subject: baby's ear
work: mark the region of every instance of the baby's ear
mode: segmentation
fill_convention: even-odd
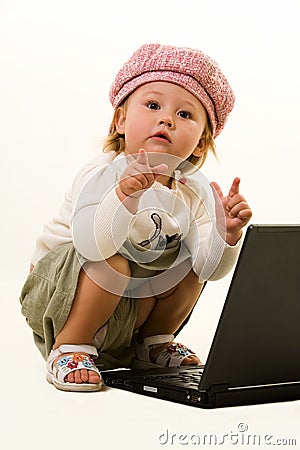
[[[125,124],[126,118],[124,108],[120,107],[116,110],[114,118],[115,120],[115,126],[118,133],[122,135],[123,134],[125,134]]]
[[[192,154],[196,157],[200,157],[203,153],[203,143],[201,138],[198,144],[194,150]]]

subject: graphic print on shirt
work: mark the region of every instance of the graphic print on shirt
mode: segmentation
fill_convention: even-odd
[[[150,217],[154,225],[154,230],[150,238],[140,242],[138,244],[143,247],[146,247],[157,239],[156,247],[155,245],[155,250],[158,250],[176,247],[180,241],[182,234],[176,233],[170,236],[167,234],[165,235],[162,230],[162,220],[159,214],[153,212]]]

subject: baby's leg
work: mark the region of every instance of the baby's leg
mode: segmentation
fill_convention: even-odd
[[[155,296],[155,301],[149,313],[148,317],[140,327],[138,335],[138,341],[142,342],[144,338],[157,335],[166,334],[173,334],[178,330],[180,326],[189,315],[197,301],[203,287],[203,283],[199,283],[197,275],[191,270],[181,282],[164,292]],[[195,356],[187,356],[182,364],[199,364],[200,360]],[[154,358],[167,344],[162,345],[150,351],[150,356]],[[143,308],[143,302],[141,299],[140,307]],[[144,304],[147,308],[147,303]],[[150,300],[147,299],[149,304]]]
[[[86,267],[80,271],[76,292],[70,313],[64,326],[55,339],[53,350],[64,344],[86,344],[91,345],[97,331],[109,320],[120,300],[124,291],[127,287],[130,274],[129,264],[121,255],[117,254],[107,260],[102,262],[88,263],[88,267]],[[80,383],[84,382],[99,383],[99,376],[94,372],[85,369],[72,372],[66,377],[66,381],[73,383]],[[114,293],[109,290],[110,282],[113,287],[115,283],[113,271],[109,270],[107,264],[117,272],[125,277],[115,275],[118,282],[118,292]],[[104,289],[103,284],[108,290]]]

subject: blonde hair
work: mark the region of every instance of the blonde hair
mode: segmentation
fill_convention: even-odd
[[[215,143],[212,135],[211,126],[208,118],[199,143],[199,145],[201,152],[200,156],[191,155],[186,159],[198,168],[202,167],[208,155],[208,153],[210,150],[217,159]],[[117,110],[115,110],[112,122],[110,129],[110,133],[104,142],[103,149],[104,152],[114,151],[118,154],[125,150],[125,135],[118,133],[115,124],[116,120],[116,116]],[[124,102],[123,104],[119,107],[124,107]]]

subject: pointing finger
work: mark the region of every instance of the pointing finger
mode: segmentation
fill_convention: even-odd
[[[230,197],[234,196],[234,195],[239,193],[239,190],[240,178],[236,177],[233,181],[233,182],[230,189],[228,196]]]
[[[216,192],[216,194],[217,194],[219,198],[223,198],[223,194],[221,189],[219,185],[215,182],[211,182],[210,185],[213,189],[214,196]]]

